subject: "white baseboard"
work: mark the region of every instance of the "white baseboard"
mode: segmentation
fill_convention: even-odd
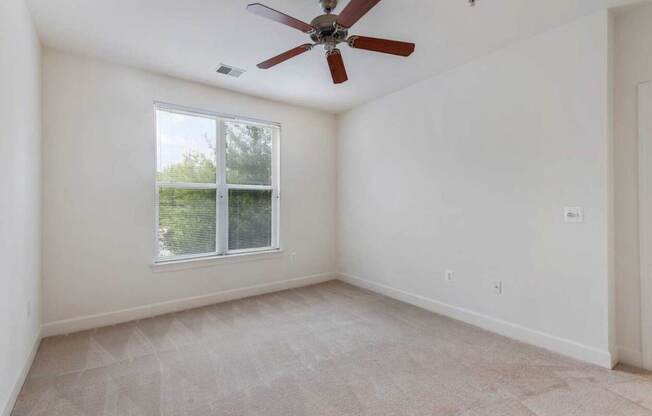
[[[643,368],[643,355],[641,351],[622,346],[618,346],[619,362],[625,364],[639,368]]]
[[[11,413],[15,405],[17,399],[24,384],[30,369],[33,363],[41,341],[41,332],[39,331],[36,335],[29,355],[24,363],[18,378],[1,414],[3,416],[10,416]]]
[[[332,272],[308,276],[224,291],[193,297],[186,298],[153,304],[127,309],[46,323],[42,327],[43,337],[65,334],[112,325],[184,310],[196,308],[222,302],[290,289],[316,284],[336,279],[337,275]]]
[[[607,368],[613,368],[611,352],[601,350],[575,342],[486,315],[431,299],[423,296],[414,294],[344,273],[339,273],[338,278],[343,281],[413,305],[481,328],[516,340],[552,351],[572,358],[591,363]]]

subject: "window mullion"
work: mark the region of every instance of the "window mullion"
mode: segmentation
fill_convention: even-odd
[[[211,189],[216,189],[216,185],[211,183],[198,183],[176,182],[157,182],[157,188],[164,188],[187,189],[204,190]]]
[[[226,184],[225,186],[227,190],[231,189],[238,190],[242,190],[263,191],[273,191],[274,187],[271,185],[250,185],[230,184]]]
[[[217,171],[217,189],[218,187],[217,202],[218,206],[217,213],[217,220],[218,224],[216,236],[218,252],[220,254],[225,254],[228,249],[228,225],[227,221],[228,215],[228,190],[226,184],[226,133],[224,123],[222,119],[217,119],[216,124],[217,132],[216,136],[217,140],[216,146],[218,170]]]

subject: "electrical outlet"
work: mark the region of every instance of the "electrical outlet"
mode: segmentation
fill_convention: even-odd
[[[445,279],[450,282],[454,280],[454,271],[450,270],[446,270],[445,273]]]
[[[296,258],[297,254],[296,251],[292,251],[290,254],[290,261],[291,263],[295,263],[296,262]]]
[[[584,212],[582,207],[564,207],[564,221],[567,223],[582,223],[584,220]]]
[[[502,295],[503,289],[503,285],[501,281],[494,281],[492,286],[493,290],[496,295]]]

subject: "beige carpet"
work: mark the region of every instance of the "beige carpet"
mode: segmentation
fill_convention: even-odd
[[[581,363],[483,331],[473,327],[337,282],[236,301],[135,322],[44,340],[12,415],[119,416],[161,415],[280,416],[305,415],[403,415],[587,416],[652,415],[652,377],[623,371],[609,371]]]

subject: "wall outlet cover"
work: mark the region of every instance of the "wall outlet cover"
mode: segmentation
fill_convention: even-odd
[[[583,208],[579,207],[564,207],[564,221],[567,223],[582,223],[584,220],[584,215]]]

